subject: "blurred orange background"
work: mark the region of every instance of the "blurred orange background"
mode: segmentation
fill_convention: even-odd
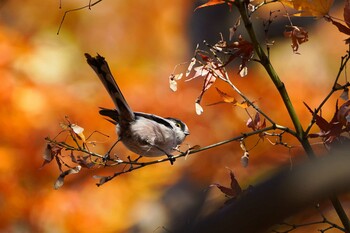
[[[290,151],[284,147],[272,146],[266,139],[250,152],[250,162],[247,168],[241,167],[240,160],[243,153],[237,142],[179,159],[172,166],[168,163],[152,165],[117,178],[98,188],[93,175],[113,174],[113,169],[84,170],[78,174],[68,176],[63,187],[58,190],[53,190],[53,184],[59,174],[56,164],[52,163],[41,168],[46,136],[55,137],[61,129],[59,123],[65,121],[65,116],[85,129],[85,136],[96,130],[110,135],[109,139],[97,135],[96,152],[103,153],[112,145],[116,138],[114,127],[98,115],[98,106],[112,107],[112,103],[95,74],[85,62],[84,53],[100,54],[106,58],[127,100],[134,110],[179,118],[186,122],[192,132],[184,144],[204,146],[239,135],[250,130],[245,125],[248,117],[243,109],[226,105],[204,106],[221,100],[214,87],[207,92],[203,101],[204,112],[200,117],[195,113],[194,102],[201,89],[202,80],[179,82],[179,90],[174,93],[169,88],[168,79],[176,64],[190,60],[196,43],[201,43],[210,27],[227,30],[233,20],[233,13],[226,7],[219,9],[227,15],[215,14],[205,21],[202,14],[210,14],[210,9],[194,11],[195,3],[183,0],[174,2],[156,1],[102,1],[91,8],[68,13],[58,35],[56,34],[65,11],[86,5],[89,1],[0,1],[0,74],[1,78],[0,95],[0,121],[1,125],[0,156],[0,232],[166,232],[176,220],[186,220],[186,208],[204,203],[203,212],[224,200],[223,194],[216,190],[207,188],[214,182],[229,185],[228,168],[232,169],[243,188],[262,180],[272,173],[281,165],[289,164],[300,155],[301,149],[294,139],[286,137],[286,142],[295,147]],[[329,92],[338,70],[340,59],[347,49],[343,42],[346,37],[337,31],[335,27],[323,20],[313,20],[308,27],[310,41],[302,45],[299,51],[301,55],[292,54],[289,39],[274,36],[275,44],[271,49],[271,60],[290,93],[292,100],[304,126],[308,126],[311,116],[302,102],[306,102],[314,109]],[[233,71],[231,80],[252,100],[256,100],[260,108],[279,124],[292,127],[277,92],[261,67],[251,62],[248,77],[241,78]],[[335,95],[323,110],[323,116],[329,120],[334,111]],[[227,93],[239,98],[227,85],[218,81],[215,85]],[[331,14],[342,18],[342,3],[332,9]],[[118,144],[117,153],[126,156],[131,154],[122,146]],[[247,139],[247,148],[253,147],[259,137]],[[261,17],[269,12],[269,7],[264,7]],[[223,18],[231,20],[227,24],[222,23]],[[211,38],[219,39],[219,31]]]

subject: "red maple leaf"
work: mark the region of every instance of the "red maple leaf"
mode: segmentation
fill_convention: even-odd
[[[307,135],[311,138],[321,137],[326,146],[330,149],[336,145],[343,144],[349,142],[349,138],[342,135],[342,133],[346,132],[350,132],[350,100],[338,107],[338,102],[337,100],[335,112],[332,118],[329,122],[321,116],[312,111],[310,107],[305,103],[304,104],[313,115],[316,124],[320,129],[321,131],[317,133]]]
[[[232,171],[231,169],[230,172],[230,178],[231,180],[230,187],[226,187],[221,185],[217,183],[210,185],[210,187],[212,187],[214,186],[220,189],[221,192],[230,197],[234,198],[238,196],[242,193],[242,190]]]

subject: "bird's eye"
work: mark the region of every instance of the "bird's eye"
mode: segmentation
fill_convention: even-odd
[[[181,124],[179,123],[174,124],[179,128],[181,128]]]

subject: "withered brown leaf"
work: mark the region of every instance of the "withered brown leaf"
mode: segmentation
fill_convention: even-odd
[[[296,26],[293,26],[287,25],[284,34],[285,37],[291,38],[292,42],[291,46],[293,50],[294,53],[298,54],[299,45],[308,41],[308,33],[304,28]]]

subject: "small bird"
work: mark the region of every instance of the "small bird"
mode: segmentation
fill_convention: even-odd
[[[165,118],[152,114],[140,112],[133,112],[123,95],[112,74],[107,63],[104,58],[98,54],[94,57],[87,53],[84,53],[88,63],[96,73],[114,102],[116,109],[111,109],[101,108],[99,113],[110,118],[109,121],[116,125],[116,130],[120,141],[131,151],[141,156],[152,157],[166,155],[170,158],[171,165],[175,161],[171,153],[175,151],[180,144],[184,141],[189,132],[187,125],[179,119],[169,117]]]

